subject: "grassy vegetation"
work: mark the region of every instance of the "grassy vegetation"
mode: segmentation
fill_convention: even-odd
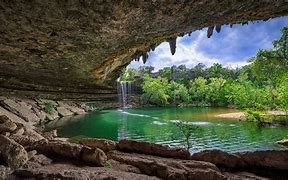
[[[52,114],[54,108],[54,104],[50,102],[45,102],[44,105],[44,111],[49,114]]]

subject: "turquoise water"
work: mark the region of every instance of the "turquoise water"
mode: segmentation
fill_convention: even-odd
[[[218,114],[235,112],[235,110],[220,108],[143,108],[139,109],[105,110],[100,112],[96,112],[70,118],[64,118],[58,121],[52,122],[47,125],[47,130],[57,129],[60,136],[66,137],[70,137],[82,135],[89,137],[105,138],[117,141],[123,139],[131,139],[141,141],[145,141],[179,147],[185,147],[184,138],[183,134],[175,124],[180,121],[184,121],[192,126],[197,127],[192,133],[190,140],[193,147],[189,150],[192,152],[197,152],[210,149],[220,149],[229,152],[235,152],[261,150],[284,149],[288,149],[283,146],[275,144],[274,142],[288,137],[288,127],[259,127],[256,123],[250,122],[246,122],[230,119],[223,119],[215,117]]]

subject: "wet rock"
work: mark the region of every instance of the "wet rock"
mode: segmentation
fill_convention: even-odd
[[[219,150],[206,150],[208,151],[203,151],[192,155],[191,158],[193,160],[203,161],[212,163],[218,166],[219,167],[225,167],[232,168],[239,167],[243,166],[244,163],[240,156],[234,154],[230,154]]]
[[[3,115],[1,115],[0,118],[0,134],[3,133],[8,132],[12,132],[16,130],[17,129],[17,125],[10,120],[7,116]]]
[[[22,166],[28,161],[28,157],[27,153],[24,148],[24,147],[12,140],[4,136],[0,135],[0,153],[3,159],[4,159],[8,166],[14,169],[14,168],[18,168]]]
[[[236,154],[242,158],[245,163],[245,166],[248,167],[268,168],[276,170],[288,170],[288,151],[254,151],[256,152],[252,152],[236,153]]]
[[[113,141],[104,139],[88,138],[82,138],[79,142],[80,144],[90,147],[95,148],[99,148],[106,152],[113,150],[115,150],[117,147],[117,143]]]
[[[142,173],[152,176],[156,176],[163,179],[173,179],[177,180],[196,179],[202,180],[215,179],[225,179],[225,177],[219,170],[216,166],[210,163],[206,162],[187,160],[179,160],[167,158],[162,158],[153,156],[136,154],[132,153],[123,153],[115,151],[110,151],[108,154],[109,159],[111,159],[127,164],[134,166],[140,169]]]
[[[279,141],[275,142],[278,144],[280,144],[286,146],[288,146],[288,139],[284,139]]]
[[[58,107],[56,109],[60,116],[62,117],[66,116],[70,116],[74,114],[73,113],[64,107],[62,106]]]
[[[146,142],[139,142],[131,140],[121,140],[120,142],[119,140],[118,146],[119,150],[123,151],[127,151],[131,152],[147,154],[160,156],[165,157],[177,158],[184,159],[189,159],[190,157],[190,153],[187,151],[183,149],[179,148],[170,148],[162,145],[154,144]]]
[[[81,157],[81,161],[82,160],[86,162],[90,163],[97,166],[104,166],[104,164],[107,160],[107,156],[106,155],[101,149],[95,148],[82,147]]]

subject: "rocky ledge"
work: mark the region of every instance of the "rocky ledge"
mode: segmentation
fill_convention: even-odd
[[[139,60],[141,56],[145,63],[150,52],[154,50],[159,44],[166,41],[171,46],[171,53],[175,54],[176,38],[195,31],[199,29],[208,27],[207,37],[211,36],[213,32],[220,32],[222,24],[245,24],[249,21],[264,20],[275,17],[288,15],[288,3],[284,0],[248,0],[244,1],[230,0],[203,0],[191,1],[183,0],[179,1],[163,0],[142,1],[128,0],[74,0],[26,1],[8,0],[0,2],[0,90],[2,94],[11,95],[47,98],[97,99],[107,100],[108,98],[117,100],[116,81],[123,67],[127,66],[133,59]]]
[[[36,128],[37,124],[44,122],[51,121],[50,116],[56,117],[44,111],[44,102],[54,103],[52,111],[59,116],[85,113],[86,109],[83,105],[70,102],[63,102],[43,100],[30,100],[10,99],[2,97],[0,109],[0,179],[85,179],[178,179],[246,179],[287,179],[288,175],[288,151],[266,151],[235,153],[231,154],[217,150],[205,151],[191,155],[187,150],[176,148],[170,148],[165,146],[144,142],[140,142],[128,140],[123,140],[116,142],[110,140],[89,138],[83,138],[77,143],[71,143],[66,141],[62,138],[57,137],[57,131],[47,132],[43,132],[42,129]],[[52,121],[57,121],[56,118]]]

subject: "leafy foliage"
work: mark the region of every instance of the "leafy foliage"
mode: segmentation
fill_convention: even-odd
[[[288,111],[288,34],[288,27],[282,28],[282,36],[273,42],[273,49],[267,50],[259,50],[255,57],[250,59],[251,63],[241,68],[235,69],[226,68],[217,63],[210,67],[206,68],[204,64],[199,63],[194,67],[190,69],[183,65],[178,66],[166,67],[156,72],[153,72],[154,68],[150,66],[146,67],[142,67],[138,70],[127,69],[120,78],[132,80],[136,76],[142,79],[143,98],[145,103],[160,106],[165,106],[169,104],[175,105],[198,106],[233,106],[237,108],[248,108],[260,110],[273,109],[279,109]]]
[[[185,143],[188,151],[192,146],[193,145],[189,142],[191,141],[189,140],[192,135],[192,133],[199,127],[191,125],[190,125],[186,122],[179,121],[181,122],[177,123],[176,124],[176,125],[182,133],[183,134],[185,138]]]
[[[51,102],[45,102],[44,105],[44,111],[49,114],[51,114],[54,108],[54,104]]]
[[[112,168],[113,167],[111,163],[111,162],[106,161],[104,164],[104,167],[107,168]]]

